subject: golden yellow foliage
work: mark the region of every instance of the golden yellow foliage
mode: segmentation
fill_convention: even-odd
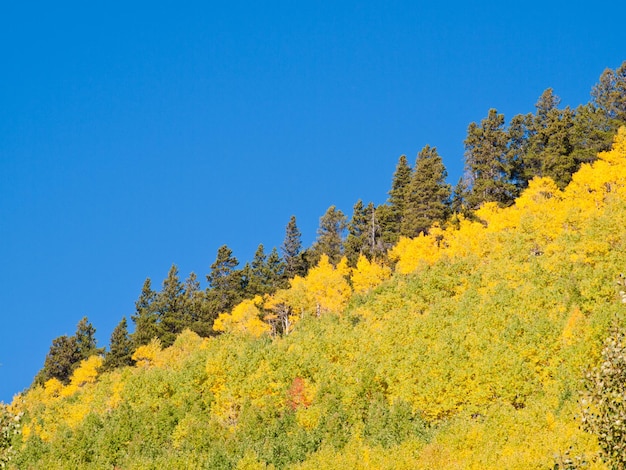
[[[262,313],[259,307],[263,304],[263,300],[259,295],[252,299],[246,299],[232,309],[232,313],[221,313],[214,322],[213,329],[217,331],[246,334],[254,337],[258,337],[270,331],[270,326],[261,320]]]
[[[95,382],[99,371],[103,363],[103,358],[98,355],[93,355],[87,359],[83,360],[71,376],[70,386],[81,387],[86,384]]]
[[[351,274],[352,285],[355,293],[366,293],[391,277],[391,269],[378,263],[375,261],[370,261],[364,256],[360,254],[356,267],[352,269],[352,276]]]
[[[154,338],[151,342],[145,345],[138,347],[132,356],[132,359],[136,361],[138,367],[142,367],[159,366],[163,365],[161,359],[160,361],[161,343],[158,338]]]
[[[423,263],[428,264],[432,264],[438,260],[441,256],[441,252],[438,240],[429,235],[425,235],[422,231],[417,237],[412,239],[404,237],[401,237],[397,244],[390,250],[389,255],[390,259],[397,261],[396,270],[402,274],[407,274],[414,271]]]

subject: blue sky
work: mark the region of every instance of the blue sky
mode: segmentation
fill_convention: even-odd
[[[463,141],[469,123],[484,118],[492,106],[509,117],[532,111],[541,92],[551,86],[566,106],[587,103],[592,86],[606,67],[617,68],[626,58],[622,25],[626,10],[624,1],[589,5],[567,2],[347,2],[156,2],[5,2],[0,8],[0,273],[0,400],[7,401],[31,383],[55,337],[73,333],[80,318],[87,315],[96,328],[99,345],[107,345],[111,331],[122,317],[131,315],[145,277],[159,287],[172,263],[177,263],[182,279],[193,270],[203,281],[220,245],[228,244],[242,263],[251,258],[258,244],[280,247],[289,217],[295,214],[306,246],[313,241],[320,216],[333,203],[349,215],[356,200],[384,203],[398,157],[405,153],[411,162],[425,144],[438,147],[454,184],[463,173]]]

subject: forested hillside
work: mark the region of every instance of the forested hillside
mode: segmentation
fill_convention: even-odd
[[[346,468],[430,469],[437,468],[625,468],[626,364],[624,281],[626,266],[626,62],[618,69],[604,71],[592,93],[593,101],[576,109],[562,108],[551,89],[541,95],[534,114],[514,116],[507,126],[503,116],[493,109],[482,122],[469,124],[466,142],[466,175],[454,188],[446,183],[447,172],[435,147],[425,146],[412,167],[402,155],[393,175],[388,203],[378,206],[357,201],[350,220],[334,205],[321,217],[316,243],[303,249],[295,216],[287,224],[283,246],[266,254],[261,244],[253,260],[242,268],[227,245],[219,249],[204,289],[194,273],[181,282],[173,265],[158,292],[147,278],[136,305],[131,333],[124,317],[113,333],[108,349],[97,347],[94,328],[85,317],[78,323],[76,335],[56,338],[32,387],[1,408],[0,465],[10,468],[179,469]]]

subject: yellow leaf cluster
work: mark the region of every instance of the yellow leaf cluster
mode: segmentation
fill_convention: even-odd
[[[270,331],[270,326],[261,319],[262,313],[259,307],[263,305],[263,300],[259,295],[252,299],[248,299],[235,306],[231,313],[223,313],[218,316],[214,323],[213,329],[217,331],[242,333],[250,335],[254,337],[258,337]]]
[[[374,261],[370,261],[364,256],[360,254],[356,267],[352,269],[352,274],[351,278],[353,288],[355,293],[365,293],[376,287],[391,277],[391,269],[388,267]]]
[[[138,367],[163,366],[162,361],[160,357],[160,353],[162,349],[160,340],[158,338],[154,338],[151,342],[145,345],[138,347],[131,357],[136,362]]]

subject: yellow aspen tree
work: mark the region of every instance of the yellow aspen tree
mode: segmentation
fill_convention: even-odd
[[[391,269],[378,263],[374,260],[370,262],[365,256],[360,255],[358,259],[356,267],[352,269],[352,277],[351,275],[352,285],[355,293],[364,293],[369,291],[379,285],[386,280],[390,278],[391,274]]]
[[[261,311],[259,307],[263,304],[263,300],[259,295],[252,299],[246,299],[234,307],[231,313],[226,313],[220,314],[214,323],[213,328],[215,331],[219,331],[244,334],[258,337],[270,331],[270,326],[261,320]]]
[[[328,256],[322,255],[317,265],[310,270],[305,280],[306,286],[307,299],[311,301],[308,308],[313,307],[315,312],[318,316],[323,313],[328,312],[333,312],[340,313],[347,303],[352,292],[346,277],[349,271],[346,257],[343,258],[335,268],[330,262]]]

